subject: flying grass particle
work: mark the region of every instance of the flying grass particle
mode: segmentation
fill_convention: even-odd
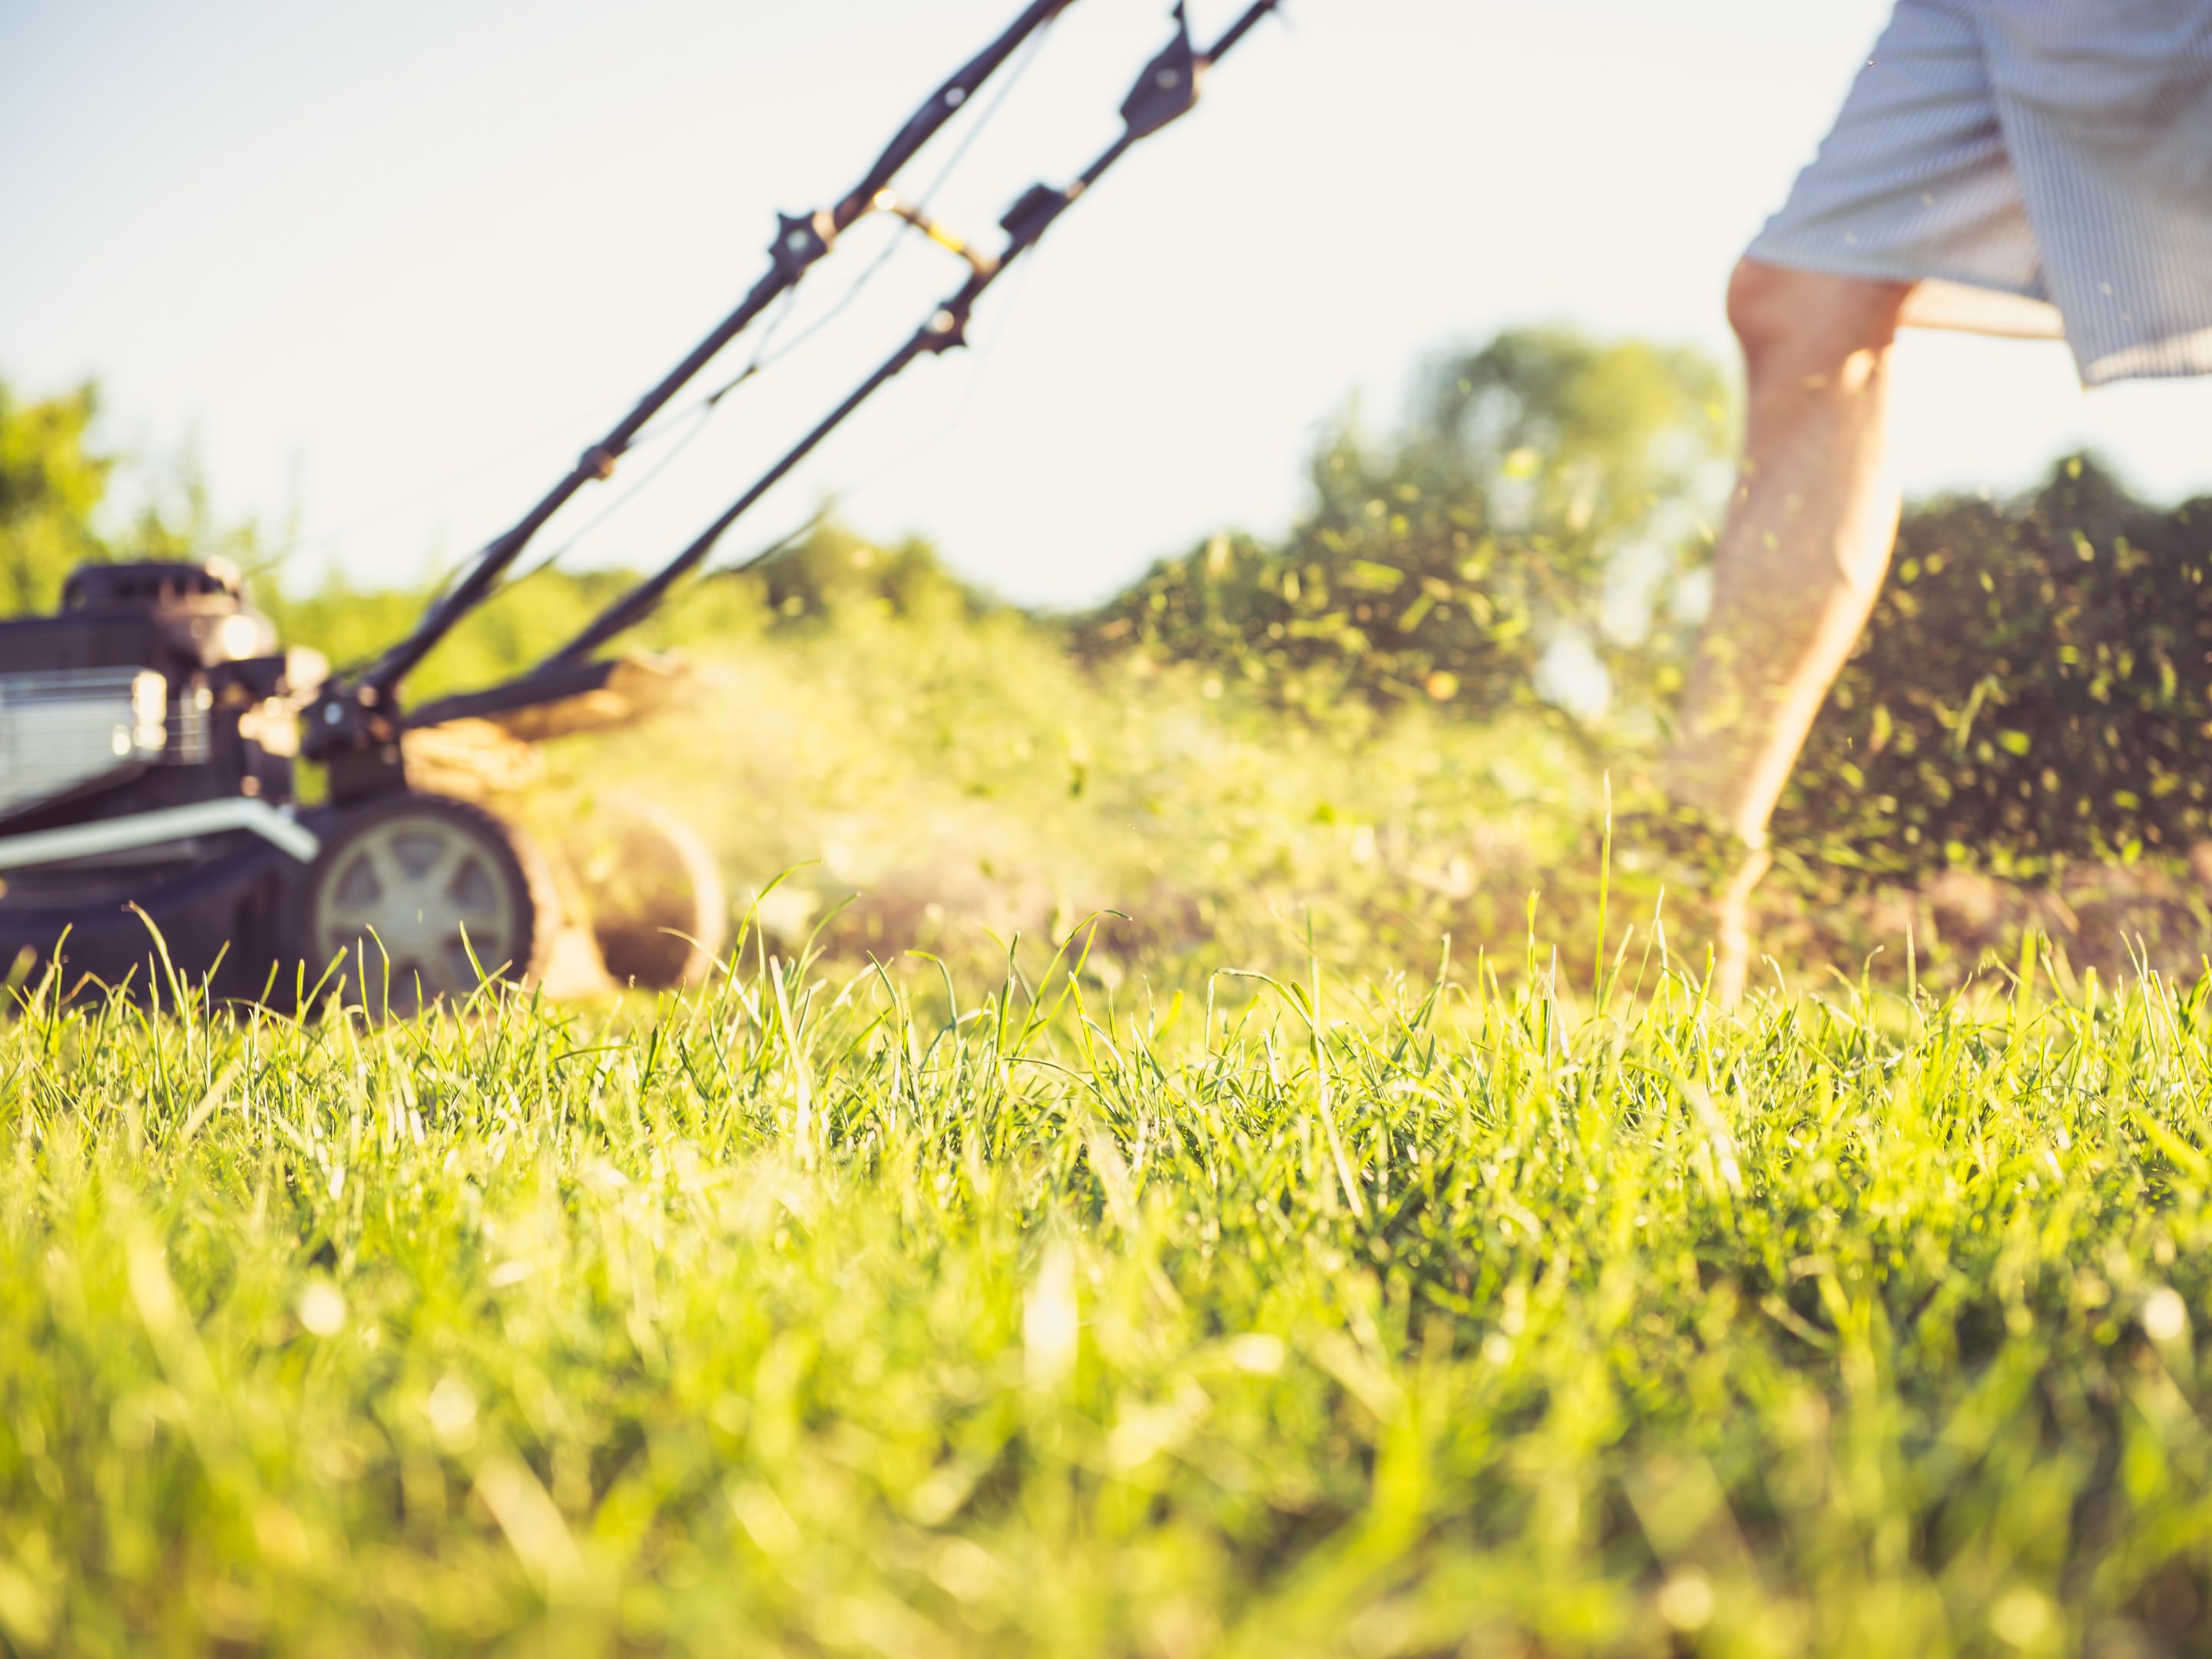
[[[2024,1649],[2039,1644],[2049,1632],[2053,1622],[2053,1612],[2050,1601],[2033,1589],[2023,1586],[2007,1590],[1991,1607],[1989,1621],[1991,1632],[2013,1647]]]
[[[2154,1342],[2166,1343],[2178,1340],[2188,1331],[2189,1317],[2185,1305],[2179,1295],[2171,1288],[2162,1286],[2150,1293],[2144,1302],[2141,1317],[2144,1331]]]
[[[1711,1621],[1715,1610],[1715,1595],[1708,1577],[1697,1569],[1688,1569],[1671,1576],[1660,1589],[1654,1605],[1661,1618],[1672,1628],[1686,1633],[1700,1630]]]
[[[462,1449],[473,1440],[478,1407],[475,1395],[467,1384],[458,1377],[449,1375],[441,1379],[425,1401],[423,1412],[440,1443],[451,1451]]]
[[[343,1294],[329,1280],[319,1279],[310,1283],[301,1293],[296,1308],[301,1327],[314,1335],[325,1338],[334,1336],[344,1327],[348,1310]]]
[[[1079,1317],[1076,1292],[1074,1257],[1066,1243],[1055,1242],[1047,1251],[1028,1296],[1024,1310],[1024,1370],[1030,1386],[1042,1391],[1058,1389],[1073,1371],[1079,1337]]]

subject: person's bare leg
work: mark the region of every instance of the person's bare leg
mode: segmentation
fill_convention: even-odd
[[[1820,707],[1863,626],[1886,569],[1897,527],[1900,496],[1887,476],[1885,447],[1889,355],[1910,286],[1805,272],[1744,260],[1730,283],[1729,317],[1745,353],[1748,393],[1745,450],[1736,491],[1716,547],[1713,605],[1695,653],[1677,741],[1667,766],[1669,795],[1711,816],[1743,843],[1747,860],[1717,897],[1715,994],[1728,1002],[1740,996],[1749,964],[1747,898],[1766,865],[1766,825]]]

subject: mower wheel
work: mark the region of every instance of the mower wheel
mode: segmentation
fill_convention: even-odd
[[[576,868],[594,941],[611,981],[651,989],[672,989],[698,983],[708,975],[727,940],[728,908],[726,889],[715,859],[698,834],[675,815],[658,806],[628,802],[606,804],[568,825],[565,846]]]
[[[435,1000],[458,1001],[488,978],[526,979],[537,972],[554,933],[559,907],[542,858],[517,830],[480,806],[450,797],[411,793],[360,807],[341,817],[305,880],[297,932],[311,978],[327,967],[344,981],[343,1000],[378,1014],[412,1015]]]

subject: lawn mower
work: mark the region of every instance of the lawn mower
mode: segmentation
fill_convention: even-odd
[[[1173,36],[1121,105],[1121,133],[1076,180],[1030,188],[1003,216],[999,251],[980,252],[895,193],[896,177],[994,75],[1075,0],[1037,0],[934,91],[849,193],[825,210],[780,218],[766,272],[732,311],[509,529],[484,546],[403,639],[362,667],[334,674],[310,653],[286,650],[234,570],[219,561],[91,564],[69,577],[58,614],[0,622],[0,979],[163,993],[190,985],[216,997],[295,1005],[332,995],[394,1013],[465,995],[487,979],[544,976],[567,939],[615,978],[666,985],[701,971],[720,946],[726,911],[713,864],[696,839],[665,819],[635,817],[603,832],[629,891],[616,901],[592,888],[586,861],[537,844],[478,787],[502,754],[550,735],[637,717],[666,678],[650,661],[603,653],[706,562],[732,526],[878,390],[916,362],[963,347],[976,302],[1132,147],[1194,107],[1202,76],[1280,1],[1256,0],[1207,51],[1194,46],[1183,6],[1175,8]],[[607,478],[681,392],[870,214],[890,213],[965,263],[965,280],[900,348],[663,568],[635,584],[550,659],[504,684],[410,708],[401,702],[402,682],[457,624],[495,594],[531,540],[579,493]],[[303,805],[294,779],[301,758],[322,769],[321,799]],[[698,404],[708,409],[746,374]]]

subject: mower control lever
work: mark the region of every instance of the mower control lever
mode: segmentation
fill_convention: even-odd
[[[790,284],[795,284],[812,264],[830,254],[839,229],[832,215],[823,210],[801,216],[779,215],[779,230],[769,252],[776,271]]]
[[[1174,11],[1177,36],[1145,70],[1119,110],[1131,140],[1150,136],[1194,109],[1198,100],[1199,82],[1204,64],[1196,53],[1189,33],[1186,5],[1178,3]]]

